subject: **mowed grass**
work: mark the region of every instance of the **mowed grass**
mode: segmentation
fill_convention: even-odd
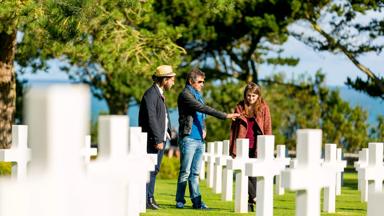
[[[201,181],[200,186],[204,202],[212,209],[208,211],[200,210],[195,210],[191,208],[191,203],[189,197],[186,197],[187,202],[184,209],[175,209],[175,197],[177,180],[175,179],[168,180],[158,179],[156,185],[156,200],[162,208],[159,210],[147,210],[147,213],[141,215],[149,216],[150,215],[162,216],[175,215],[189,216],[210,215],[255,215],[255,212],[250,212],[246,214],[234,213],[234,201],[226,202],[221,200],[221,194],[214,194],[211,189],[207,187],[205,181]],[[357,216],[366,215],[366,203],[360,202],[360,193],[357,189],[357,174],[353,172],[344,173],[344,185],[342,188],[342,194],[336,198],[336,213],[331,214],[322,212],[321,216],[329,216],[333,215],[342,216]],[[286,193],[281,196],[274,194],[274,215],[281,216],[295,216],[295,192],[286,191]],[[189,196],[187,188],[186,196]]]

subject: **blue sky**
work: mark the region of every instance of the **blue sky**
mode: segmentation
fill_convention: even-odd
[[[300,60],[299,64],[295,67],[272,67],[263,65],[260,69],[262,77],[273,72],[279,72],[283,71],[287,74],[287,78],[296,77],[300,73],[306,73],[312,75],[314,75],[317,70],[321,69],[326,75],[326,84],[332,86],[342,86],[348,77],[354,78],[358,77],[366,78],[366,75],[362,72],[345,56],[341,54],[332,54],[328,52],[316,52],[311,48],[294,38],[290,37],[284,45],[284,49],[283,56],[290,56],[299,58]],[[359,57],[359,61],[364,65],[371,69],[376,75],[384,76],[384,54],[378,55],[375,52]]]

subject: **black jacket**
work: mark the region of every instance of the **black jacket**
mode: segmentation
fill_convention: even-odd
[[[190,91],[188,88],[184,88],[182,92],[180,94],[178,98],[179,123],[179,132],[181,137],[185,136],[190,135],[192,127],[193,121],[193,119],[195,116],[196,111],[222,119],[225,119],[227,114],[223,112],[218,111],[206,105],[199,102]]]
[[[156,153],[159,151],[155,147],[156,143],[157,144],[165,141],[164,138],[165,129],[170,135],[170,120],[168,110],[165,104],[158,87],[154,84],[145,92],[142,99],[140,104],[139,117],[139,125],[142,129],[143,132],[147,132],[148,136],[147,141],[147,153]],[[166,129],[165,127],[165,116],[168,112],[168,124]]]

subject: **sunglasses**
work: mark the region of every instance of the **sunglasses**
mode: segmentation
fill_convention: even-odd
[[[204,85],[205,81],[197,81],[197,83],[202,84],[203,83]]]

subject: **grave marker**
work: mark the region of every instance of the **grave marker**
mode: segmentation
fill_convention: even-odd
[[[10,149],[0,149],[0,161],[8,162],[12,162],[12,178],[19,180],[25,179],[27,175],[27,165],[31,158],[31,151],[28,147],[27,141],[28,135],[28,127],[25,125],[12,125],[12,144]]]
[[[322,187],[330,186],[335,184],[334,172],[330,171],[323,167],[321,167],[321,153],[322,131],[318,129],[302,129],[297,131],[297,165],[293,168],[288,168],[282,172],[283,182],[283,187],[296,191],[296,216],[320,216],[320,192]]]

